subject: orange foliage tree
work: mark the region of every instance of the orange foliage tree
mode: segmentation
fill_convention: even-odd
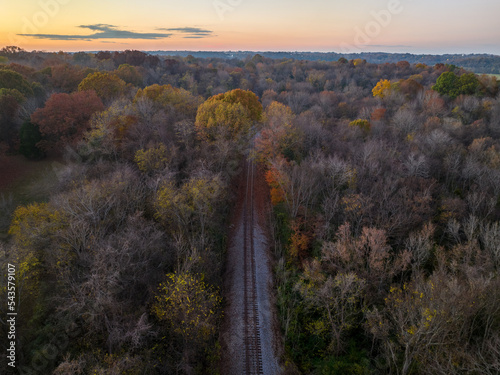
[[[273,205],[277,205],[281,202],[285,201],[286,194],[283,188],[283,183],[279,181],[283,178],[280,173],[275,167],[271,166],[265,173],[265,178],[270,188],[271,201]]]

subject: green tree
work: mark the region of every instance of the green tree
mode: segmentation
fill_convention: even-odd
[[[16,89],[12,89],[2,88],[0,90],[0,97],[5,96],[10,96],[14,98],[17,102],[18,104],[22,104],[26,99],[23,94]]]
[[[0,69],[0,89],[16,89],[22,94],[27,97],[33,95],[33,90],[29,82],[20,74],[16,72],[9,69]]]
[[[44,157],[45,153],[38,147],[38,143],[43,139],[38,126],[29,121],[25,121],[22,126],[19,133],[20,144],[19,148],[19,152],[27,158],[30,159],[40,159]]]
[[[468,73],[461,75],[459,78],[459,93],[463,95],[474,95],[478,93],[478,90],[480,85],[479,81],[477,77],[474,73]]]
[[[438,78],[435,85],[432,88],[433,90],[438,92],[439,94],[448,96],[453,99],[460,95],[473,95],[477,94],[479,90],[480,84],[478,79],[474,73],[468,73],[458,76],[453,72],[449,71],[441,74]]]

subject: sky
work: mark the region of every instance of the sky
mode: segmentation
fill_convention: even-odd
[[[500,0],[477,0],[475,2],[460,0],[229,0],[0,0],[0,46],[15,45],[27,50],[64,51],[84,51],[136,49],[146,51],[162,50],[275,51],[368,52],[397,52],[442,54],[449,53],[488,53],[500,55]]]

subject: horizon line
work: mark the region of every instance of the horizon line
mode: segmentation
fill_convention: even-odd
[[[484,52],[466,53],[462,52],[434,53],[397,52],[391,52],[382,50],[378,51],[372,51],[342,52],[331,50],[333,51],[305,50],[218,50],[214,49],[204,50],[190,50],[186,49],[166,50],[159,49],[155,50],[147,50],[128,48],[123,49],[118,49],[114,50],[110,49],[90,50],[84,50],[66,51],[61,49],[57,50],[37,50],[25,51],[31,53],[35,52],[48,53],[59,53],[57,52],[74,53],[83,52],[87,53],[110,52],[122,52],[128,50],[134,50],[146,53],[159,52],[189,52],[198,53],[202,52],[209,53],[207,52],[218,53],[268,53],[309,53],[326,54],[349,55],[374,54],[402,55],[425,56],[440,56],[453,55],[472,56],[483,55],[500,57],[500,54]]]

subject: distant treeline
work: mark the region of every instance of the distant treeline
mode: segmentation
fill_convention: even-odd
[[[332,52],[327,53],[317,52],[264,52],[246,51],[226,52],[204,51],[153,51],[149,54],[186,57],[189,55],[199,58],[229,58],[242,59],[257,54],[274,59],[290,59],[316,61],[336,61],[343,57],[349,60],[363,59],[370,63],[380,64],[389,63],[396,63],[400,61],[407,61],[411,64],[415,63],[423,63],[427,65],[433,65],[441,63],[459,66],[477,73],[494,74],[500,74],[500,56],[487,54],[449,54],[441,55],[398,53],[385,53],[381,52],[369,53],[360,53],[344,54]]]

